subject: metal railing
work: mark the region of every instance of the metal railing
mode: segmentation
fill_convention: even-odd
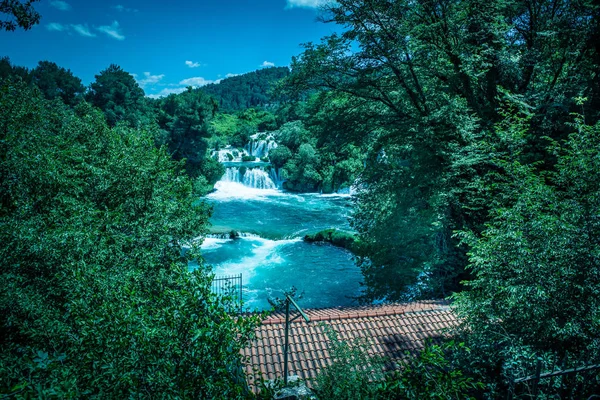
[[[221,297],[228,297],[230,301],[229,312],[242,313],[243,295],[242,275],[241,273],[237,275],[223,276],[213,278],[212,287],[211,285],[212,292]]]
[[[593,399],[600,398],[600,363],[576,363],[569,367],[564,360],[559,364],[556,360],[549,371],[542,372],[542,360],[538,358],[533,374],[518,378],[511,379],[508,398],[510,400],[514,398],[527,399],[536,399],[543,395],[544,398],[564,398],[568,399],[577,398],[588,398]]]

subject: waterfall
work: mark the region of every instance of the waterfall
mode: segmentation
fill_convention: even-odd
[[[223,163],[224,162],[242,162],[242,156],[248,155],[246,150],[239,151],[239,150],[230,146],[228,146],[223,149],[219,150],[213,150],[210,157],[217,158],[219,162]]]
[[[281,188],[285,179],[284,180],[281,176],[280,170],[274,167],[273,166],[269,171],[269,176],[271,179],[275,184],[277,188]]]
[[[277,187],[273,180],[270,178],[268,173],[260,168],[229,167],[220,181],[240,183],[248,187],[258,189],[276,189]]]
[[[269,155],[269,151],[277,147],[277,144],[272,136],[264,133],[258,133],[251,136],[251,140],[243,149],[250,155],[259,158],[263,158]]]

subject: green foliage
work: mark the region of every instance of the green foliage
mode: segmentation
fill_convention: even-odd
[[[402,363],[396,372],[388,376],[381,389],[381,398],[412,399],[416,400],[425,398],[439,400],[466,399],[475,399],[473,394],[483,389],[483,384],[468,376],[451,361],[450,353],[462,353],[468,355],[471,351],[461,343],[455,343],[451,341],[441,345],[427,344],[417,357],[408,359]]]
[[[104,112],[109,126],[114,126],[121,121],[126,121],[132,126],[137,127],[147,121],[147,106],[144,92],[135,81],[134,77],[117,65],[112,64],[107,68],[95,76],[95,81],[91,83],[88,93],[86,95],[86,100]]]
[[[256,157],[252,156],[242,156],[242,161],[245,162],[251,162],[256,160]]]
[[[225,172],[225,167],[220,163],[218,161],[208,157],[201,160],[199,167],[199,172],[201,176],[205,177],[208,183],[212,186],[222,177]]]
[[[23,2],[19,0],[0,0],[0,13],[4,14],[6,19],[4,20],[0,20],[0,30],[11,31],[15,31],[17,27],[27,30],[31,29],[35,25],[39,23],[41,16],[34,8],[32,4],[40,0],[27,0]]]
[[[274,134],[277,142],[287,147],[294,152],[297,151],[302,144],[315,144],[314,138],[311,137],[311,133],[306,129],[303,122],[299,120],[295,121],[289,122],[279,128]]]
[[[422,297],[445,296],[461,288],[460,281],[465,278],[466,250],[451,233],[461,229],[484,230],[489,208],[485,191],[478,183],[494,181],[491,174],[497,167],[493,153],[484,154],[481,144],[488,143],[495,151],[507,151],[494,132],[494,124],[505,118],[501,111],[506,101],[532,114],[529,132],[518,145],[525,163],[543,161],[542,169],[552,169],[554,160],[545,137],[562,140],[568,131],[568,112],[579,108],[572,98],[594,92],[593,101],[582,106],[590,121],[597,121],[600,100],[597,8],[589,2],[579,2],[576,8],[569,3],[542,2],[534,6],[528,1],[507,2],[500,0],[482,4],[480,0],[426,2],[341,0],[327,4],[324,20],[338,25],[338,33],[326,37],[319,44],[307,43],[304,53],[293,60],[292,71],[283,89],[285,96],[307,100],[304,106],[285,107],[286,118],[300,117],[316,139],[321,163],[314,169],[322,179],[322,187],[328,189],[340,155],[326,147],[331,144],[360,146],[365,151],[364,170],[359,173],[357,207],[352,222],[363,245],[364,253],[359,260],[368,289],[364,299],[402,299],[418,279],[424,281]]]
[[[71,71],[58,66],[54,62],[40,61],[36,67],[31,72],[33,82],[41,91],[46,99],[51,99],[59,98],[67,105],[73,106],[82,100],[85,89],[80,79],[74,76]]]
[[[31,76],[30,72],[27,68],[18,66],[12,65],[8,57],[2,57],[0,60],[0,79],[13,78],[17,77],[24,82],[31,83]]]
[[[225,112],[241,111],[246,109],[269,105],[272,101],[271,95],[271,91],[277,81],[285,77],[290,73],[288,67],[274,67],[272,68],[266,68],[256,71],[223,79],[217,84],[212,84],[204,86],[199,90],[214,97],[219,105],[219,109]]]
[[[107,126],[103,115],[83,102],[72,110],[56,102],[46,102],[38,91],[18,82],[4,81],[0,85],[0,243],[2,291],[0,295],[0,341],[3,350],[0,356],[0,391],[5,394],[12,393],[24,398],[117,398],[140,397],[187,398],[241,397],[244,391],[238,376],[239,352],[256,321],[227,315],[228,300],[215,297],[210,290],[211,276],[202,268],[190,273],[186,261],[199,255],[193,239],[205,233],[210,209],[195,198],[192,182],[183,172],[182,164],[173,162],[165,150],[154,147],[154,133],[122,126],[112,129]],[[182,246],[191,244],[191,248],[183,258]]]
[[[448,342],[441,345],[427,344],[416,357],[410,356],[395,365],[395,370],[386,372],[386,367],[390,360],[370,355],[372,346],[367,340],[359,340],[349,343],[340,340],[337,333],[330,327],[322,325],[329,340],[329,347],[332,363],[323,369],[316,379],[315,392],[320,399],[402,399],[417,400],[425,398],[438,400],[469,399],[483,388],[482,384],[470,376],[465,375],[461,369],[457,367],[453,359],[452,353],[468,354],[470,350],[461,343]]]
[[[222,144],[229,144],[235,147],[242,148],[250,141],[250,136],[259,131],[275,129],[277,127],[274,115],[267,111],[252,109],[248,109],[234,114],[217,114],[210,124],[212,137],[211,142],[214,148],[217,148],[217,143]]]
[[[316,242],[325,242],[330,243],[335,246],[341,247],[347,249],[351,251],[357,251],[358,247],[358,243],[352,233],[339,230],[335,229],[328,229],[321,231],[314,234],[309,234],[304,236],[304,241],[311,243]]]
[[[320,399],[360,400],[373,399],[377,398],[378,384],[384,377],[383,371],[384,360],[369,356],[370,343],[366,341],[356,340],[350,343],[340,340],[337,332],[325,324],[321,324],[329,340],[328,350],[330,355],[331,363],[320,372],[316,379],[314,391]]]
[[[189,88],[186,92],[176,95],[171,95],[158,101],[155,106],[159,109],[157,121],[159,126],[163,131],[161,144],[166,144],[174,160],[185,160],[186,169],[189,175],[193,177],[203,174],[212,185],[222,176],[224,171],[220,168],[216,164],[207,154],[208,146],[207,138],[209,137],[209,124],[216,111],[216,105],[213,100],[202,92]]]
[[[286,163],[292,156],[290,149],[284,145],[279,145],[277,148],[273,149],[269,152],[269,159],[273,166],[277,168],[283,167]]]
[[[322,177],[318,171],[318,167],[320,160],[315,149],[309,143],[302,143],[298,149],[297,153],[289,160],[285,163],[285,172],[287,179],[284,183],[284,188],[294,191],[309,192],[318,190]]]
[[[600,214],[600,157],[600,125],[589,126],[579,120],[574,126],[575,130],[563,144],[556,142],[550,147],[556,159],[556,170],[540,172],[534,166],[525,165],[511,157],[498,161],[503,169],[492,189],[490,219],[482,233],[466,231],[460,232],[460,238],[471,247],[469,258],[474,280],[468,283],[469,290],[456,296],[458,309],[482,342],[492,341],[506,351],[524,346],[540,352],[554,351],[561,355],[569,353],[594,357],[600,356],[600,347],[597,339],[600,335],[600,293],[599,288]]]

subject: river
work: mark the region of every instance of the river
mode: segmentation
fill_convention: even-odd
[[[206,201],[213,206],[214,212],[211,219],[213,231],[224,232],[235,231],[241,233],[241,237],[232,239],[216,236],[206,238],[201,247],[205,264],[212,266],[216,276],[232,275],[241,273],[243,278],[243,296],[245,308],[251,310],[265,310],[271,308],[267,298],[282,298],[284,290],[294,287],[302,294],[299,303],[302,307],[317,308],[357,304],[355,299],[360,292],[361,275],[351,253],[344,249],[327,244],[312,244],[302,241],[303,235],[329,228],[350,229],[348,221],[351,211],[351,200],[349,195],[296,194],[283,191],[264,166],[257,163],[240,175],[240,163],[226,163],[227,171],[215,187],[215,191],[206,197]]]

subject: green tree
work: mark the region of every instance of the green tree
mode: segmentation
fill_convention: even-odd
[[[90,85],[89,90],[86,95],[86,100],[103,111],[110,126],[114,126],[121,121],[125,121],[136,127],[147,120],[147,106],[144,92],[139,86],[132,75],[125,71],[117,65],[112,64],[107,68],[95,76],[95,81]]]
[[[174,162],[163,148],[155,148],[153,132],[122,126],[112,129],[107,126],[104,115],[84,102],[71,109],[60,103],[46,101],[37,89],[9,81],[0,82],[0,243],[2,291],[0,295],[0,341],[3,350],[0,356],[0,392],[7,395],[47,398],[112,398],[137,397],[190,398],[241,397],[244,389],[239,378],[240,349],[253,328],[253,320],[227,315],[228,300],[215,297],[210,290],[211,276],[203,267],[194,272],[188,272],[188,260],[199,257],[195,238],[206,233],[209,208],[198,201],[191,181],[184,172],[182,163]]]
[[[17,27],[27,30],[31,29],[35,25],[39,23],[41,16],[34,8],[32,4],[40,0],[28,0],[23,2],[19,0],[0,0],[0,13],[4,14],[6,19],[0,21],[0,30],[15,31]]]
[[[568,354],[593,358],[600,356],[600,346],[597,339],[600,335],[600,265],[598,257],[600,246],[600,123],[589,127],[580,119],[575,126],[576,131],[562,144],[556,143],[550,146],[557,159],[556,171],[540,172],[533,166],[523,164],[510,156],[498,161],[503,168],[498,182],[492,188],[490,219],[483,232],[462,231],[461,238],[470,246],[469,259],[474,278],[468,285],[468,290],[456,296],[458,308],[479,340],[486,343],[495,343],[496,348],[527,347],[540,352],[555,351],[562,357]]]
[[[66,104],[72,106],[82,100],[85,89],[80,79],[74,76],[71,71],[63,68],[52,62],[46,61],[40,61],[36,67],[31,72],[33,82],[41,91],[46,99],[51,99],[60,98]]]
[[[199,91],[189,88],[186,92],[176,95],[170,95],[160,101],[160,114],[158,120],[159,126],[165,131],[163,137],[170,153],[175,160],[185,160],[187,173],[194,178],[202,173],[212,185],[223,175],[224,170],[213,162],[207,154],[209,131],[209,123],[215,114],[217,106],[213,99]]]
[[[29,83],[32,77],[30,72],[27,68],[13,65],[8,57],[2,57],[0,60],[0,79],[4,78],[19,77],[23,81]]]
[[[272,165],[278,168],[283,167],[286,163],[292,156],[290,149],[283,145],[281,145],[274,149],[269,152],[269,159]]]
[[[376,298],[401,299],[419,278],[423,281],[421,296],[444,296],[460,288],[459,281],[465,278],[465,250],[452,235],[453,231],[467,227],[481,231],[487,219],[488,206],[472,183],[485,178],[496,166],[483,156],[464,152],[473,142],[493,140],[494,124],[501,120],[500,107],[505,101],[518,102],[533,113],[523,155],[524,162],[543,161],[543,169],[552,169],[554,157],[548,150],[545,136],[562,140],[568,131],[569,112],[578,108],[572,98],[583,93],[598,101],[600,62],[598,55],[599,16],[596,7],[588,1],[564,2],[520,0],[516,2],[467,0],[422,2],[375,0],[370,1],[342,0],[329,3],[323,16],[324,21],[338,24],[341,32],[324,38],[320,44],[307,44],[303,55],[294,59],[284,94],[301,99],[318,90],[347,101],[348,107],[335,109],[337,116],[353,114],[370,123],[348,128],[350,144],[360,134],[371,139],[366,148],[365,167],[358,183],[357,210],[352,221],[366,252],[359,259],[367,284],[367,300]],[[591,102],[584,109],[589,121],[597,120],[599,107]]]

